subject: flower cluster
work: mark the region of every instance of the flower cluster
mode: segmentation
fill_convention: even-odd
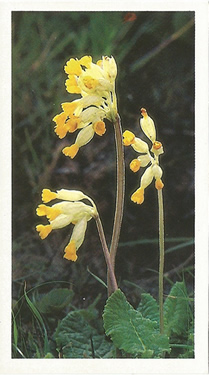
[[[134,150],[140,154],[137,158],[132,160],[130,164],[130,168],[133,172],[137,172],[141,167],[148,167],[143,174],[141,178],[140,187],[132,194],[131,199],[134,202],[138,204],[142,204],[144,200],[144,189],[150,184],[155,177],[155,186],[158,190],[162,189],[164,185],[161,179],[163,171],[159,165],[159,155],[163,153],[163,148],[161,143],[156,140],[156,131],[154,122],[148,115],[146,109],[142,108],[141,113],[143,117],[141,118],[140,123],[142,130],[152,143],[152,147],[149,151],[149,147],[147,143],[134,135],[131,131],[127,130],[123,133],[123,142],[125,146],[131,145]],[[151,157],[150,150],[153,155]]]
[[[42,199],[43,203],[47,203],[55,199],[61,200],[61,201],[50,206],[44,204],[40,204],[37,209],[36,212],[38,216],[46,216],[50,223],[46,225],[38,224],[35,229],[39,232],[41,239],[45,239],[52,230],[62,228],[72,223],[74,227],[69,243],[64,250],[64,258],[73,261],[77,261],[77,251],[84,241],[85,232],[87,227],[87,223],[92,217],[96,217],[97,213],[96,207],[91,199],[80,191],[63,189],[53,192],[48,189],[43,189],[42,194]],[[84,199],[87,199],[91,202],[92,206],[86,204],[80,201]]]
[[[66,64],[64,69],[69,78],[66,81],[66,88],[69,93],[76,94],[80,94],[81,98],[73,101],[60,104],[63,111],[52,119],[56,123],[55,128],[55,132],[61,139],[65,137],[68,132],[71,133],[80,130],[75,140],[75,143],[68,147],[65,147],[62,151],[65,155],[74,158],[78,152],[79,148],[87,144],[93,137],[95,133],[100,136],[104,134],[106,130],[104,119],[114,120],[117,112],[117,104],[115,92],[115,80],[117,73],[117,67],[114,58],[105,56],[95,64],[92,61],[92,56],[85,56],[80,59],[71,58]]]

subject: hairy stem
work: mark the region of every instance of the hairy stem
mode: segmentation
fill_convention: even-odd
[[[123,214],[124,199],[125,185],[125,169],[124,158],[123,141],[121,123],[119,115],[117,113],[116,121],[114,122],[115,138],[116,143],[117,165],[117,186],[116,205],[113,230],[111,245],[110,248],[110,256],[114,268],[115,263],[115,259],[116,255],[120,232]]]
[[[159,251],[160,255],[159,260],[159,301],[160,321],[160,332],[161,334],[164,332],[164,328],[163,307],[163,281],[164,273],[163,275],[164,269],[164,219],[163,200],[162,189],[161,189],[159,190],[158,191],[158,195],[159,215]]]
[[[118,244],[121,226],[123,214],[124,199],[125,185],[125,169],[124,158],[123,141],[121,123],[118,113],[114,122],[113,122],[115,134],[116,149],[117,161],[117,185],[116,200],[116,204],[114,222],[113,228],[112,239],[110,249],[110,256],[112,265],[114,271],[115,265],[115,260]],[[111,288],[109,288],[109,294],[113,293],[112,292]]]
[[[95,218],[96,223],[100,239],[106,262],[108,270],[109,285],[109,289],[110,287],[112,292],[113,292],[118,289],[117,282],[115,276],[113,267],[111,262],[110,255],[107,245],[105,237],[103,228],[102,223],[98,214]]]

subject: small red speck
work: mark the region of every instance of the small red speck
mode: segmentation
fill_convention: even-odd
[[[124,19],[123,17],[124,22],[131,22],[136,20],[137,18],[136,14],[133,12],[129,12],[125,14]]]

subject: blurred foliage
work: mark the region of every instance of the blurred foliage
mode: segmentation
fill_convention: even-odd
[[[75,99],[78,95],[69,95],[65,89],[66,75],[63,68],[68,58],[92,55],[94,62],[103,55],[113,55],[118,65],[117,88],[118,106],[123,128],[131,130],[140,137],[144,137],[139,127],[140,108],[144,106],[157,125],[158,138],[163,144],[165,153],[162,157],[165,209],[166,272],[165,295],[174,281],[186,279],[189,295],[193,289],[194,186],[194,12],[135,12],[136,20],[127,21],[126,12],[13,12],[12,16],[13,124],[13,292],[14,305],[24,294],[24,280],[28,289],[35,288],[44,295],[57,287],[69,287],[75,292],[74,305],[83,310],[95,299],[98,293],[103,293],[98,308],[102,311],[106,298],[106,289],[92,274],[106,282],[106,268],[95,224],[90,222],[85,241],[79,252],[79,259],[74,265],[61,257],[69,236],[68,228],[54,233],[44,241],[40,240],[34,228],[39,221],[34,211],[40,202],[41,189],[46,188],[57,189],[61,188],[80,189],[93,198],[100,212],[108,243],[111,239],[115,200],[115,162],[114,133],[111,125],[107,123],[107,131],[103,137],[94,137],[91,143],[83,148],[74,160],[67,159],[60,151],[66,145],[73,143],[74,134],[60,141],[54,132],[52,118],[61,111],[60,103]],[[129,171],[129,162],[136,156],[129,147],[125,150],[126,166],[126,190],[125,207],[116,268],[119,284],[133,304],[137,305],[141,292],[149,292],[157,297],[158,244],[158,226],[157,199],[153,185],[147,189],[143,205],[139,207],[130,201],[130,195],[139,185],[139,175]],[[31,335],[35,332],[39,336],[35,322],[29,320],[26,304],[21,299],[18,317],[18,326],[23,335],[20,351],[27,357],[37,355],[37,351]]]

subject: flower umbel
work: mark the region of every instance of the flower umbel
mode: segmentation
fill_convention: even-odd
[[[149,151],[149,147],[147,143],[139,138],[136,137],[135,134],[128,130],[126,130],[123,134],[124,139],[123,142],[125,146],[131,145],[134,150],[140,154],[137,158],[132,160],[130,164],[130,168],[133,172],[137,172],[141,167],[147,167],[141,178],[140,187],[132,194],[131,199],[134,203],[142,204],[144,200],[144,191],[147,186],[150,185],[154,177],[155,181],[155,186],[157,190],[161,190],[164,185],[161,179],[163,173],[161,168],[159,165],[159,155],[163,153],[163,149],[162,144],[158,141],[156,141],[156,131],[154,122],[148,115],[146,109],[142,108],[141,113],[143,117],[141,118],[140,123],[142,130],[152,143],[152,147]],[[150,151],[152,152],[153,156],[151,155]]]
[[[52,120],[56,123],[55,128],[55,133],[62,139],[68,134],[80,130],[75,140],[75,143],[65,148],[61,151],[66,155],[73,159],[76,155],[81,147],[89,143],[95,134],[101,136],[106,132],[104,118],[114,122],[117,112],[117,103],[115,91],[115,80],[117,73],[117,67],[114,58],[105,56],[95,64],[92,61],[92,56],[85,56],[80,59],[75,59],[71,58],[66,64],[64,69],[69,78],[66,81],[66,89],[69,93],[80,94],[82,98],[61,104],[63,112],[55,116]]]
[[[47,203],[55,199],[57,199],[61,201],[50,206],[44,204],[40,204],[37,208],[36,212],[38,216],[46,216],[49,222],[47,225],[38,224],[35,229],[39,232],[41,239],[45,239],[52,230],[62,228],[72,223],[74,226],[70,240],[70,241],[64,250],[64,258],[73,261],[77,261],[77,251],[82,244],[83,243],[88,221],[97,216],[97,210],[95,205],[91,199],[80,191],[63,189],[53,192],[48,189],[43,189],[42,194],[42,199],[43,203]],[[86,199],[93,205],[89,205],[81,202],[82,199]]]

